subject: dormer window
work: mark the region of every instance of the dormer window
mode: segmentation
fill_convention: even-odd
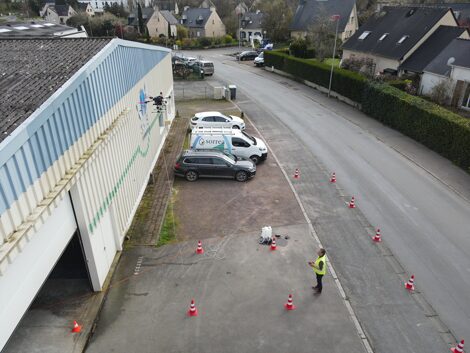
[[[368,31],[364,31],[359,37],[358,39],[361,40],[363,40],[367,38],[367,36],[372,32]]]
[[[379,41],[383,41],[389,34],[390,33],[384,33],[379,39]]]
[[[410,36],[408,35],[404,35],[404,37],[403,35],[397,43],[397,44],[401,44]]]

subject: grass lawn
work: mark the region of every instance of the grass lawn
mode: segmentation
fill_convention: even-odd
[[[163,224],[161,230],[157,245],[159,247],[164,245],[169,244],[175,241],[177,232],[178,225],[178,221],[174,213],[174,206],[176,199],[177,192],[174,187],[172,190],[172,195],[168,203]]]
[[[324,59],[323,63],[330,65],[333,63],[334,67],[339,67],[340,59],[334,58],[336,59],[329,58],[328,59]]]

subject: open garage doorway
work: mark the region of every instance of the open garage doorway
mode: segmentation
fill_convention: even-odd
[[[95,294],[92,289],[84,256],[79,233],[76,231],[28,309],[21,320],[2,353],[25,352],[59,352],[66,347],[69,340],[74,338],[70,333],[74,320],[81,321],[93,304]]]

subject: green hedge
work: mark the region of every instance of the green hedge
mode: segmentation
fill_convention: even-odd
[[[398,89],[385,84],[375,84],[371,83],[365,88],[362,109],[366,114],[401,132],[444,156],[470,173],[470,121],[438,105],[415,96],[410,95]]]
[[[332,90],[362,105],[362,109],[366,114],[401,132],[444,156],[470,173],[470,121],[431,102],[409,94],[387,84],[376,84],[356,73],[341,69],[335,69],[332,84]],[[330,66],[316,61],[309,60],[292,57],[284,53],[270,51],[265,53],[265,66],[269,67],[273,66],[277,69],[327,88],[329,83]]]
[[[265,51],[265,66],[269,67],[274,66],[275,68],[324,87],[328,89],[331,66],[314,60],[303,59],[290,56],[284,53],[273,51]],[[354,101],[361,103],[364,87],[367,83],[367,79],[361,75],[350,71],[336,68],[333,73],[332,90]]]

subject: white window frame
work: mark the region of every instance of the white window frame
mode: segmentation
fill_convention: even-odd
[[[409,35],[403,35],[397,43],[397,44],[401,44],[406,41],[409,37]]]
[[[359,40],[363,40],[367,38],[370,35],[371,31],[364,31],[358,38]]]
[[[383,41],[389,34],[390,33],[384,33],[379,39],[379,41]]]

